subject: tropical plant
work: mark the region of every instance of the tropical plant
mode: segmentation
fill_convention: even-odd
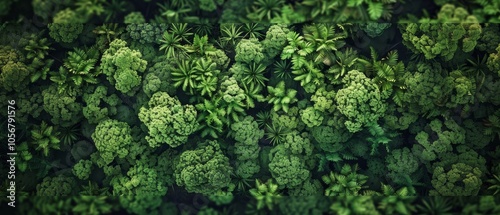
[[[289,105],[294,103],[299,100],[297,100],[296,95],[297,91],[293,89],[285,89],[285,85],[284,81],[279,82],[276,87],[268,86],[267,87],[269,94],[267,98],[269,103],[273,104],[273,110],[278,111],[278,110],[282,110],[287,113],[289,109]]]
[[[270,143],[274,145],[279,145],[285,142],[286,138],[286,136],[292,132],[288,127],[283,126],[280,124],[276,125],[276,123],[272,123],[270,124],[266,124],[265,130],[265,134]]]
[[[257,209],[261,209],[265,207],[266,207],[270,210],[272,210],[275,203],[276,204],[281,198],[281,194],[280,194],[278,189],[278,185],[273,183],[274,182],[270,179],[263,183],[257,179],[255,180],[256,184],[256,187],[249,190],[250,193],[255,200],[257,200]]]
[[[226,117],[226,110],[219,108],[221,101],[221,97],[214,97],[210,100],[206,99],[201,103],[195,106],[198,111],[198,116],[197,120],[200,125],[199,129],[201,130],[201,137],[205,137],[209,135],[214,138],[219,137],[219,134],[222,133],[224,125],[227,124]]]
[[[55,131],[53,126],[49,126],[45,121],[42,121],[41,125],[37,126],[33,129],[31,131],[32,144],[37,145],[36,150],[41,150],[44,156],[48,156],[49,153],[51,149],[60,149],[60,141],[59,137],[58,137],[60,133]]]
[[[269,21],[275,17],[277,17],[280,15],[281,9],[285,2],[284,0],[256,0],[258,1],[254,1],[252,6],[247,16],[250,20],[255,21],[265,21],[263,20]]]
[[[188,55],[189,48],[181,44],[182,39],[183,38],[175,34],[167,32],[164,32],[162,39],[160,39],[160,49],[158,50],[165,50],[166,57],[169,58],[182,58],[180,59],[187,57]]]

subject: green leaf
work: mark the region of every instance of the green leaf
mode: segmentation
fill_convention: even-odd
[[[39,79],[42,75],[41,73],[36,73],[32,75],[30,79],[31,81],[31,83],[33,83]]]
[[[378,20],[382,15],[384,10],[383,5],[383,4],[379,2],[375,3],[371,2],[368,5],[368,12],[372,20]]]
[[[350,0],[347,2],[347,6],[351,7],[355,7],[360,5],[362,4],[364,0]]]

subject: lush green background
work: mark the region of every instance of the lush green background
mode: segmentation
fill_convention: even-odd
[[[7,145],[7,100],[16,101],[16,210],[22,214],[93,214],[116,213],[147,214],[494,214],[500,214],[500,150],[499,144],[500,131],[500,0],[455,1],[343,0],[313,0],[295,1],[273,0],[243,1],[206,0],[147,1],[63,0],[5,0],[0,2],[0,111],[0,140]],[[9,181],[2,177],[1,196],[5,196]],[[1,162],[1,173],[8,172],[9,164]],[[2,147],[1,157],[6,160],[7,147]],[[2,207],[6,207],[7,199],[2,197]]]

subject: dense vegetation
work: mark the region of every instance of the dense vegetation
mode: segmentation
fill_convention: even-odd
[[[500,214],[500,24],[500,0],[457,1],[345,0],[259,0],[255,1],[227,0],[122,1],[116,0],[5,0],[0,2],[0,132],[2,160],[7,160],[8,122],[16,125],[16,211],[22,214],[96,214],[119,213],[142,214],[476,214]],[[2,206],[7,208],[9,181],[3,173],[9,171],[8,163],[1,162],[2,181],[0,193]],[[15,100],[15,122],[9,121],[7,111],[10,100]]]

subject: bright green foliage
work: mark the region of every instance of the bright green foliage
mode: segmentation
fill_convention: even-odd
[[[311,134],[315,141],[318,143],[318,147],[324,151],[329,152],[335,152],[339,151],[344,148],[343,143],[347,142],[352,135],[347,129],[343,128],[337,128],[330,126],[322,126],[324,125],[312,128]]]
[[[107,13],[106,9],[109,10],[114,10],[111,8],[106,8],[105,10],[104,6],[106,2],[102,0],[77,0],[75,4],[77,7],[76,12],[80,14],[87,19],[93,16],[99,16],[104,13]]]
[[[335,198],[334,203],[330,207],[331,213],[336,214],[345,214],[368,215],[380,215],[376,208],[375,204],[371,196],[357,196],[350,195],[346,196],[340,196]]]
[[[322,176],[322,180],[329,186],[325,191],[325,196],[353,196],[360,195],[360,191],[365,188],[365,184],[367,181],[368,177],[364,175],[357,173],[359,167],[356,165],[351,166],[346,163],[342,168],[340,172],[338,173],[332,171],[327,175]]]
[[[241,62],[245,63],[250,64],[253,62],[255,63],[259,63],[266,57],[264,57],[262,44],[256,38],[252,38],[250,39],[242,39],[237,45],[235,51],[236,52],[235,59],[237,62]]]
[[[371,145],[372,147],[370,155],[374,155],[377,151],[378,146],[382,144],[383,145],[384,145],[387,152],[389,152],[389,143],[391,143],[393,139],[394,138],[398,136],[399,134],[386,128],[380,126],[379,124],[375,123],[371,123],[367,125],[369,136],[365,140],[372,144]]]
[[[67,8],[60,11],[54,16],[53,23],[48,24],[49,31],[49,35],[57,42],[70,43],[77,39],[79,35],[83,30],[83,23],[85,22],[80,15],[71,9]]]
[[[308,60],[304,57],[306,56],[314,51],[304,39],[305,38],[298,33],[293,31],[291,31],[287,33],[287,45],[284,47],[280,56],[282,60],[288,59],[292,59],[294,69],[301,68],[307,61]]]
[[[120,205],[130,213],[139,214],[152,214],[162,203],[162,197],[166,194],[168,187],[164,184],[165,182],[159,172],[155,168],[155,163],[151,164],[143,160],[140,160],[128,170],[126,175],[120,175],[112,179],[111,183],[114,195],[119,196]]]
[[[124,28],[119,25],[117,24],[119,23],[106,23],[96,27],[92,32],[97,35],[97,39],[96,43],[100,50],[104,51],[113,40],[120,38],[120,35],[124,32]]]
[[[443,93],[448,96],[450,101],[447,102],[446,106],[450,108],[454,108],[458,105],[473,104],[474,102],[474,97],[476,89],[476,84],[474,79],[467,77],[465,72],[458,70],[451,71],[445,79],[446,84],[445,85],[446,89]]]
[[[158,58],[161,58],[165,56],[159,55],[158,56],[158,52],[153,44],[141,44],[141,43],[136,41],[132,41],[131,45],[130,43],[130,48],[133,49],[137,50],[142,53],[143,57],[143,59],[149,62],[156,62]],[[149,65],[148,69],[150,67]]]
[[[76,102],[76,98],[74,95],[78,93],[74,91],[63,92],[59,92],[55,85],[51,85],[50,87],[42,91],[43,101],[43,106],[44,110],[52,116],[51,120],[53,124],[59,125],[65,127],[69,127],[79,122],[81,114],[82,107],[80,103]]]
[[[386,114],[384,117],[384,124],[387,128],[395,130],[404,130],[408,129],[411,124],[415,122],[419,118],[417,114],[406,111],[404,108],[398,107],[394,104],[389,104],[387,110]]]
[[[274,148],[271,152],[269,156],[270,161],[269,166],[269,170],[271,174],[276,181],[278,185],[283,186],[290,188],[295,187],[301,184],[310,178],[311,174],[306,165],[306,161],[303,156],[295,153],[300,153],[308,149],[307,146],[312,147],[311,143],[302,146],[300,140],[305,140],[296,135],[291,136],[287,136],[290,143],[285,143],[289,146],[279,145]],[[299,139],[293,139],[294,137]]]
[[[326,65],[330,65],[335,59],[334,51],[336,51],[343,47],[346,43],[342,40],[347,37],[347,33],[343,27],[344,26],[338,25],[336,26],[332,24],[321,24],[317,23],[319,24],[308,25],[303,28],[304,39],[309,47],[314,50],[311,54],[314,63],[322,63]],[[336,29],[337,26],[340,30]]]
[[[397,51],[390,51],[385,58],[380,59],[375,49],[371,48],[371,62],[363,59],[358,59],[364,66],[366,71],[375,75],[373,81],[378,85],[380,90],[383,92],[389,93],[387,96],[393,95],[393,100],[397,105],[402,106],[402,99],[403,93],[406,88],[403,77],[406,72],[404,63],[398,60],[399,56]]]
[[[231,125],[231,129],[233,132],[234,139],[236,140],[234,152],[237,157],[235,173],[239,176],[245,179],[253,176],[254,174],[259,172],[260,168],[258,159],[259,153],[260,148],[258,144],[260,139],[264,137],[264,131],[259,129],[257,122],[250,116],[248,116],[236,122]]]
[[[274,145],[283,143],[285,141],[285,137],[292,131],[286,126],[279,123],[274,121],[273,120],[271,124],[266,124],[265,130],[266,132],[266,137],[270,142],[270,143]]]
[[[53,50],[55,48],[50,47],[51,45],[47,38],[43,37],[41,33],[39,34],[31,34],[30,33],[29,38],[22,38],[20,42],[20,43],[24,45],[24,51],[27,52],[26,57],[28,59],[33,59],[34,62],[43,60],[48,54],[49,50]]]
[[[227,68],[229,64],[230,60],[229,58],[223,50],[217,49],[215,51],[211,51],[204,54],[206,55],[205,57],[209,59],[213,62],[215,62],[218,68],[219,69],[223,70]]]
[[[24,59],[25,60],[23,55],[18,51],[10,46],[0,46],[0,86],[7,91],[20,91],[26,88],[29,81],[27,80],[30,75],[30,68],[23,63]]]
[[[162,38],[159,40],[160,44],[160,51],[165,50],[166,57],[170,59],[173,58],[178,58],[182,59],[188,56],[188,52],[190,52],[190,48],[182,43],[182,41],[190,41],[186,38],[193,34],[188,32],[191,30],[187,27],[187,23],[183,24],[179,24],[176,28],[169,31],[164,31]]]
[[[15,61],[8,61],[5,65],[0,64],[1,73],[0,74],[0,85],[7,91],[19,91],[25,89],[29,82],[27,78],[31,75],[29,69],[24,63]]]
[[[243,115],[244,111],[245,111],[244,107],[246,106],[244,102],[245,98],[245,94],[244,90],[240,88],[235,78],[231,77],[222,82],[220,87],[223,104],[222,105],[225,109],[226,117],[230,120],[237,121],[239,116]]]
[[[212,98],[212,100],[205,100],[201,103],[196,105],[196,109],[200,112],[199,113],[197,120],[200,126],[199,128],[201,131],[201,137],[205,137],[209,135],[214,138],[218,138],[219,134],[223,132],[224,125],[228,123],[226,116],[226,110],[219,108],[220,103],[222,103],[222,98],[218,97],[219,98]]]
[[[73,177],[65,176],[61,174],[61,175],[51,177],[49,176],[45,177],[42,182],[36,185],[36,196],[52,197],[63,196],[68,196],[76,194],[76,182]]]
[[[489,69],[493,72],[496,72],[500,77],[500,43],[495,50],[497,51],[495,52],[490,54],[488,58],[487,65]]]
[[[418,158],[409,150],[410,149],[406,147],[402,149],[396,149],[390,152],[390,155],[386,159],[387,169],[389,170],[388,177],[395,183],[402,184],[401,178],[405,177],[410,176],[417,171],[419,167],[419,163]]]
[[[204,58],[200,58],[202,59],[196,62],[196,66],[194,68],[201,76],[197,77],[196,79],[199,83],[196,87],[199,92],[203,96],[207,95],[211,97],[212,95],[216,90],[218,82],[218,77],[217,77],[220,72],[220,71],[216,69],[217,64],[209,59],[205,61]]]
[[[285,1],[283,0],[256,0],[258,1],[253,1],[251,8],[247,8],[248,11],[250,11],[247,15],[248,19],[249,19],[254,22],[266,21],[270,21],[274,18],[279,16],[281,12],[281,7],[284,5]]]
[[[267,209],[272,210],[275,204],[279,203],[279,202],[282,197],[278,189],[278,185],[273,183],[274,182],[270,179],[263,183],[257,179],[255,180],[256,184],[256,187],[249,190],[249,191],[252,196],[257,202],[257,209],[259,210],[265,207],[267,207]]]
[[[99,54],[98,49],[92,47],[85,50],[77,48],[72,51],[68,52],[68,57],[64,60],[64,64],[60,67],[58,72],[50,72],[50,80],[58,84],[60,91],[64,91],[71,88],[81,88],[85,84],[97,84],[98,82],[97,77],[100,73],[95,67]]]
[[[329,29],[333,30],[333,28],[328,28],[324,25],[318,26],[315,25],[308,28],[310,32],[304,32],[304,33],[310,41],[306,41],[305,36],[302,36],[296,32],[290,31],[287,35],[288,44],[284,48],[281,54],[281,60],[291,59],[292,65],[292,73],[295,75],[294,80],[299,81],[302,87],[309,93],[313,93],[317,86],[321,84],[324,81],[322,79],[324,76],[320,69],[314,64],[323,61],[323,63],[328,65],[332,56],[330,51],[335,50],[336,43],[334,42],[323,41],[323,37],[327,37],[330,35],[320,35],[324,32],[317,32],[322,30],[326,32],[328,34]],[[312,45],[315,44],[319,46],[317,51],[315,52],[315,46]],[[312,43],[317,37],[322,37]],[[321,42],[325,42],[327,44],[320,45]],[[314,56],[310,53],[318,53],[318,54]]]
[[[276,86],[277,87],[267,86],[267,89],[269,93],[269,94],[267,98],[269,103],[273,104],[273,110],[275,111],[282,110],[287,113],[290,107],[288,106],[298,101],[296,97],[297,91],[294,89],[287,89],[286,90],[284,81],[280,81]]]
[[[485,158],[477,153],[477,152],[466,145],[459,145],[454,148],[454,152],[448,152],[439,154],[439,161],[432,163],[432,169],[435,169],[437,167],[442,167],[446,169],[451,167],[451,165],[459,162],[470,166],[474,168],[477,168],[483,173],[489,172],[488,171]]]
[[[54,127],[49,125],[43,121],[42,121],[41,125],[32,130],[31,131],[32,144],[37,145],[36,150],[38,150],[42,151],[44,156],[48,156],[50,148],[51,149],[60,149],[60,145],[59,132],[54,131]]]
[[[100,122],[97,126],[94,133],[92,134],[92,138],[98,151],[100,156],[106,164],[110,164],[115,158],[115,157],[124,158],[129,154],[129,149],[132,142],[131,130],[130,126],[126,123],[111,119],[107,119]]]
[[[130,12],[129,14],[124,17],[124,23],[127,24],[139,24],[146,23],[146,21],[144,17],[141,12]]]
[[[433,173],[431,182],[435,190],[431,190],[429,194],[431,195],[452,196],[470,196],[477,195],[481,187],[482,183],[481,177],[482,173],[478,168],[472,167],[466,164],[462,163],[457,163],[452,165],[450,169],[446,169],[442,167],[436,167]]]
[[[110,198],[107,196],[98,196],[82,195],[80,196],[76,196],[72,199],[75,201],[75,205],[72,210],[73,213],[78,214],[95,215],[111,213],[113,209],[113,205],[109,202],[107,202]]]
[[[298,132],[291,132],[285,136],[285,140],[283,144],[283,145],[291,154],[298,155],[302,155],[309,156],[311,155],[313,150],[313,146],[308,137],[308,134],[306,133],[299,134]]]
[[[316,92],[311,97],[311,101],[313,101],[314,105],[313,104],[314,109],[324,113],[333,113],[335,110],[336,106],[334,101],[336,93],[332,90],[328,90],[323,87],[316,90]]]
[[[142,86],[143,91],[147,96],[151,97],[155,93],[159,91],[166,92],[172,94],[175,92],[175,88],[172,83],[171,76],[171,72],[173,64],[163,57],[159,57],[154,61],[158,61],[149,67],[143,81],[143,88]]]
[[[305,124],[300,120],[299,111],[301,110],[297,107],[291,107],[288,112],[277,111],[271,110],[271,120],[278,125],[280,125],[285,128],[291,131],[294,130],[301,131],[305,128]]]
[[[110,45],[110,46],[103,54],[101,60],[101,70],[107,77],[108,81],[113,84],[117,90],[128,95],[133,95],[140,84],[142,78],[137,74],[144,72],[146,68],[147,62],[141,58],[142,54],[138,51],[129,49],[126,42],[120,39],[115,39]]]
[[[221,0],[199,0],[199,6],[201,10],[206,11],[212,11],[216,10],[218,5],[221,5],[225,2]]]
[[[423,160],[428,161],[432,161],[436,159],[438,155],[443,154],[441,153],[449,152],[453,150],[452,144],[461,144],[465,143],[465,130],[462,128],[452,119],[447,120],[443,122],[438,119],[435,119],[430,122],[424,131],[420,131],[415,138],[416,140],[424,149],[421,155]]]
[[[197,34],[195,34],[193,38],[192,44],[190,46],[190,53],[191,51],[193,55],[198,56],[204,56],[217,50],[213,45],[209,43],[207,35],[201,36],[200,36]]]
[[[88,122],[92,124],[96,124],[105,119],[117,114],[117,106],[120,105],[121,101],[117,95],[115,94],[108,96],[108,91],[106,86],[99,86],[94,89],[88,93],[84,93],[83,99],[86,104],[83,108],[83,113],[84,117],[88,120]]]
[[[405,73],[403,77],[405,81],[406,90],[401,98],[404,105],[408,108],[410,113],[421,114],[429,118],[441,114],[439,107],[446,103],[443,88],[444,78],[441,74],[444,72],[439,63],[417,63],[416,65],[412,65],[408,70],[416,72],[412,73]]]
[[[33,92],[26,88],[21,91],[22,92],[17,93],[16,98],[16,117],[16,122],[21,123],[27,123],[30,118],[30,116],[35,118],[39,117],[43,110],[43,98],[41,92]],[[0,98],[7,102],[7,98]],[[8,108],[5,106],[6,110]]]
[[[450,4],[444,4],[437,15],[437,19],[433,20],[427,19],[421,19],[419,23],[404,24],[401,28],[403,40],[404,44],[415,53],[419,53],[424,54],[426,59],[432,59],[438,56],[442,56],[444,60],[449,61],[454,57],[455,53],[459,47],[465,52],[470,52],[475,48],[477,41],[480,37],[482,30],[476,17],[469,15],[467,11],[463,8],[454,6]]]
[[[149,134],[145,137],[151,147],[157,147],[161,144],[167,144],[172,147],[177,147],[187,142],[188,136],[197,130],[199,125],[196,120],[197,114],[194,106],[190,105],[182,105],[176,97],[171,97],[167,92],[156,92],[151,98],[146,106],[140,108],[139,119],[147,126]]]
[[[72,171],[75,176],[81,180],[87,180],[89,177],[92,171],[92,161],[88,160],[80,160],[79,162],[74,165]]]
[[[232,172],[232,168],[229,163],[229,159],[223,154],[217,141],[207,141],[193,150],[186,150],[180,155],[175,168],[175,178],[178,186],[182,186],[189,192],[194,192],[207,195],[226,188],[230,185],[231,180],[230,176]]]
[[[321,125],[322,122],[324,118],[322,113],[314,108],[313,107],[309,107],[305,109],[300,111],[300,113],[302,121],[303,122],[310,128]]]
[[[142,22],[140,23],[132,23],[127,25],[126,30],[129,34],[131,38],[135,40],[140,42],[141,44],[150,43],[155,43],[159,44],[162,37],[163,33],[167,31],[168,25],[164,24],[155,24]],[[136,20],[139,21],[141,20]]]
[[[199,60],[180,60],[176,67],[174,67],[171,73],[175,88],[181,86],[183,91],[190,94],[194,94],[195,90],[202,92],[199,94],[206,95],[204,94],[212,95],[218,80],[217,76],[220,71],[216,69],[217,64],[208,59],[202,58],[197,59]]]
[[[268,80],[264,75],[266,71],[266,67],[262,64],[258,63],[252,63],[249,65],[244,64],[244,63],[237,62],[230,68],[230,72],[234,73],[234,77],[240,82],[247,86],[251,87],[256,86],[262,87],[266,85],[265,81],[269,81]]]
[[[475,0],[474,3],[478,4],[477,9],[473,10],[474,15],[478,16],[478,20],[482,23],[495,23],[495,24],[499,23],[500,19],[500,2],[499,2],[495,0]]]
[[[16,149],[18,152],[18,157],[16,157],[16,166],[19,171],[24,172],[26,171],[29,165],[30,160],[33,158],[33,154],[29,151],[28,143],[26,142],[22,142],[21,144],[17,145]]]
[[[219,206],[226,205],[230,204],[233,200],[234,198],[233,192],[235,187],[237,187],[233,184],[230,184],[226,191],[220,190],[208,196],[209,199]]]
[[[238,142],[247,145],[251,145],[255,144],[264,136],[264,132],[263,130],[259,130],[257,122],[256,122],[252,116],[247,116],[240,120],[239,120],[231,125],[231,129],[233,132],[234,139]]]
[[[376,21],[382,19],[387,20],[391,18],[392,14],[392,8],[396,1],[384,1],[362,0],[346,0],[338,1],[334,0],[324,1],[306,0],[297,5],[309,12],[306,14],[311,14],[309,19],[319,22],[359,22]]]
[[[349,47],[341,51],[335,51],[336,60],[333,62],[326,72],[325,77],[333,84],[341,84],[342,79],[349,71],[354,70],[360,68],[360,63],[362,59],[358,57],[358,52]]]
[[[243,33],[241,29],[243,27],[233,23],[229,24],[221,23],[220,28],[221,37],[218,42],[220,47],[225,49],[228,48],[234,49],[239,42],[243,36]]]
[[[295,129],[302,130],[298,128],[300,124],[304,126],[300,119],[298,115],[298,107],[294,107],[287,113],[280,112],[279,114],[275,111],[273,111],[266,116],[261,114],[261,117],[265,117],[268,119],[260,119],[265,121],[261,122],[261,126],[265,128],[266,139],[268,139],[272,145],[285,143],[285,137]]]
[[[244,91],[245,95],[245,101],[246,107],[247,109],[256,107],[255,106],[256,102],[264,102],[266,101],[265,97],[261,94],[261,92],[263,88],[261,85],[252,85],[248,86],[244,84],[242,84],[242,87]]]
[[[410,192],[407,187],[403,187],[397,190],[396,190],[389,185],[382,184],[382,193],[383,197],[378,204],[378,208],[385,212],[384,214],[393,214],[410,215],[416,211],[412,203],[416,200],[415,193]]]
[[[271,26],[270,26],[266,33],[266,37],[265,38],[262,42],[263,47],[266,58],[274,58],[274,57],[279,55],[286,44],[287,40],[287,35],[290,31],[286,25],[280,25],[276,24]]]
[[[353,133],[360,131],[366,125],[377,121],[384,113],[386,109],[386,105],[383,103],[380,90],[371,79],[367,78],[364,74],[356,70],[352,70],[344,77],[342,81],[345,85],[345,87],[338,91],[335,98],[338,104],[337,107],[340,112],[348,118],[345,124],[348,130]]]
[[[8,46],[0,45],[0,66],[4,66],[6,64],[10,61],[17,62],[23,62],[25,59],[23,54],[22,56],[22,53],[10,46]]]

